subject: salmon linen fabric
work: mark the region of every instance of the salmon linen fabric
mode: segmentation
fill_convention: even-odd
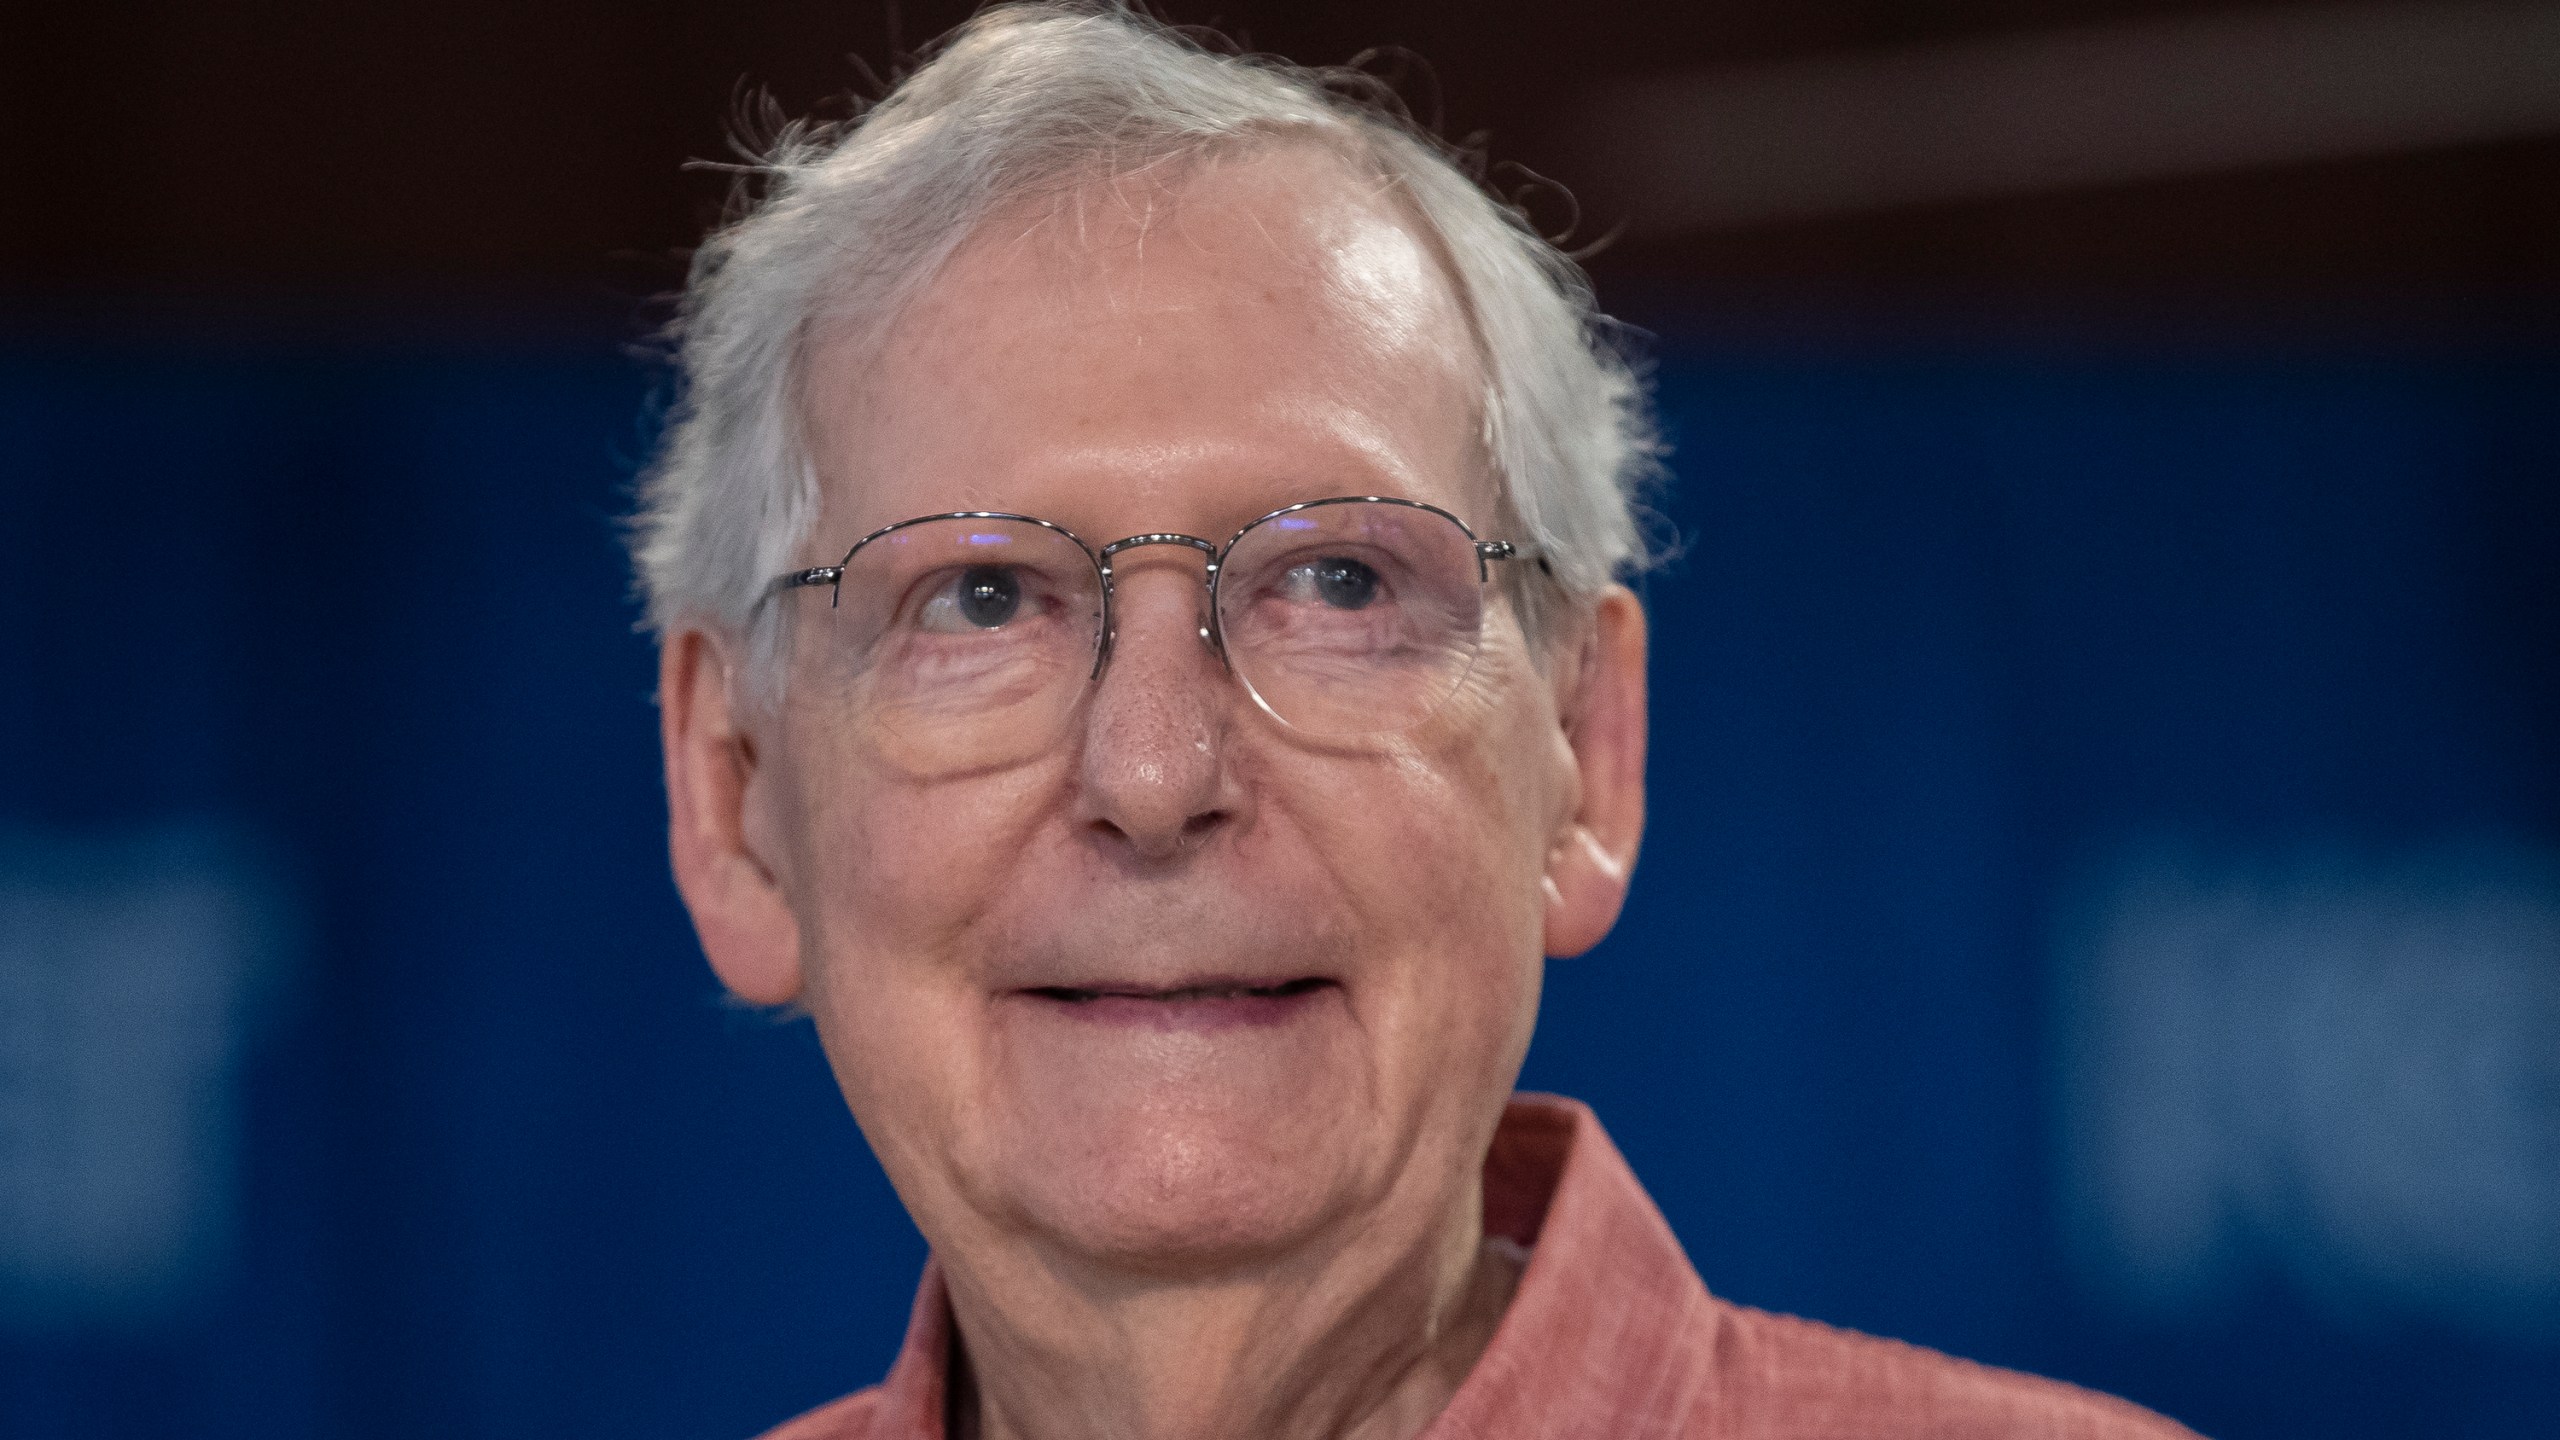
[[[2191,1431],[2127,1402],[2044,1379],[1974,1364],[1920,1348],[1730,1304],[1710,1295],[1665,1222],[1589,1109],[1572,1100],[1522,1094],[1510,1104],[1487,1159],[1486,1231],[1530,1247],[1528,1265],[1491,1343],[1421,1440],[1914,1440],[2195,1440]],[[903,1348],[885,1381],[770,1431],[762,1440],[943,1440],[951,1319],[940,1278],[929,1263]]]

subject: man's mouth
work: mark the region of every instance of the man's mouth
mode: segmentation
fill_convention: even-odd
[[[1210,1031],[1282,1025],[1314,1012],[1327,994],[1339,991],[1339,983],[1327,977],[1303,977],[1269,984],[1211,980],[1168,987],[1118,983],[1031,987],[1019,992],[1059,1017],[1104,1026],[1126,1026],[1155,1030]]]
[[[1087,987],[1050,986],[1034,988],[1027,992],[1044,998],[1078,1004],[1105,999],[1119,999],[1173,1003],[1261,998],[1288,998],[1306,994],[1336,982],[1320,977],[1307,977],[1270,985],[1253,985],[1237,983],[1206,983],[1163,989],[1114,985]]]

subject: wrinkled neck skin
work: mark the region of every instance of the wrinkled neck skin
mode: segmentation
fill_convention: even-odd
[[[1490,1340],[1520,1276],[1518,1261],[1482,1235],[1480,1182],[1473,1178],[1434,1233],[1414,1236],[1344,1233],[1318,1253],[1297,1253],[1203,1275],[1122,1274],[1053,1257],[1017,1254],[992,1266],[941,1255],[957,1325],[951,1373],[949,1433],[955,1440],[1410,1440],[1440,1414]]]

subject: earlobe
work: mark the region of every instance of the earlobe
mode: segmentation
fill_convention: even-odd
[[[760,850],[749,816],[758,799],[759,757],[735,707],[730,664],[717,639],[698,629],[669,634],[662,648],[660,690],[662,737],[670,811],[670,853],[676,880],[714,971],[731,991],[750,1003],[772,1006],[794,1002],[802,990],[797,926],[770,861]]]
[[[1557,959],[1579,955],[1596,946],[1616,923],[1626,896],[1642,834],[1647,716],[1645,618],[1637,598],[1623,586],[1613,586],[1594,606],[1568,693],[1559,697],[1559,715],[1578,783],[1573,810],[1550,845],[1544,882],[1546,954]]]

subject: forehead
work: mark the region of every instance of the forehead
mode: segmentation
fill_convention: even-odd
[[[1094,182],[998,212],[975,231],[922,293],[875,343],[824,337],[812,348],[805,399],[831,544],[852,530],[946,509],[997,509],[1039,514],[1096,537],[1175,527],[1213,535],[1295,499],[1376,492],[1432,501],[1479,522],[1490,498],[1479,453],[1481,375],[1466,317],[1435,250],[1394,195],[1327,152],[1298,144]]]

